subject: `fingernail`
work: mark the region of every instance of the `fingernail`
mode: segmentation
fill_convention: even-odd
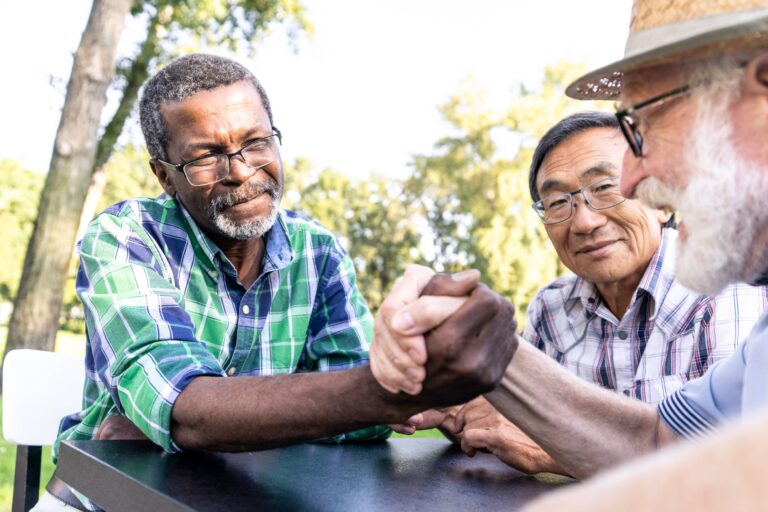
[[[393,320],[393,327],[398,330],[402,332],[409,330],[415,326],[415,322],[409,311],[404,311],[396,314]]]
[[[420,381],[420,372],[417,370],[413,368],[408,368],[405,372],[405,374],[411,383],[412,382],[416,382]]]
[[[420,384],[415,383],[411,381],[405,381],[403,384],[403,390],[407,393],[413,395],[417,395],[420,391]]]
[[[451,274],[451,279],[454,281],[463,281],[472,279],[476,278],[479,272],[475,269],[470,269],[459,272]]]
[[[408,418],[405,424],[409,424],[413,425],[417,424],[421,422],[421,415],[422,414],[418,413]]]

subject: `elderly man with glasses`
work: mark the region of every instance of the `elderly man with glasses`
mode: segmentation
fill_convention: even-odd
[[[474,272],[434,280],[432,287],[450,299],[467,301],[460,314],[435,331],[435,346],[444,348],[434,357],[426,393],[419,397],[401,397],[379,387],[366,363],[375,323],[357,286],[352,261],[332,234],[314,222],[279,208],[284,182],[279,150],[282,134],[274,125],[269,101],[259,81],[245,67],[225,58],[199,54],[179,58],[157,73],[144,87],[140,109],[141,124],[151,159],[149,164],[166,193],[157,198],[130,199],[108,208],[92,221],[78,247],[80,262],[76,289],[86,311],[86,379],[83,410],[62,420],[59,440],[146,437],[169,452],[191,449],[248,450],[322,438],[335,442],[385,438],[390,431],[383,425],[405,420],[420,409],[463,402],[496,385],[515,348],[513,307],[479,282]],[[85,503],[54,477],[36,511],[55,509],[64,502],[77,508]],[[478,357],[499,368],[493,378],[479,371],[468,379],[453,366],[465,368]]]
[[[602,112],[583,112],[562,119],[545,134],[535,149],[529,174],[529,186],[533,204],[562,263],[573,272],[541,289],[528,308],[526,330],[521,336],[580,378],[655,406],[689,380],[700,377],[710,365],[730,355],[740,340],[746,338],[766,305],[766,288],[741,284],[729,286],[717,296],[696,293],[680,284],[675,275],[677,231],[671,226],[670,213],[625,198],[619,191],[619,177],[627,145],[615,115]],[[461,445],[470,454],[479,449],[490,451],[509,464],[530,473],[563,471],[541,449],[495,410],[484,398],[475,399],[462,409],[450,410],[443,428],[449,428],[457,414],[463,425]],[[386,387],[398,388],[404,377],[394,366],[373,358],[375,374]],[[429,428],[442,417],[432,411],[426,416],[431,422],[410,427]],[[379,346],[373,356],[382,354]]]

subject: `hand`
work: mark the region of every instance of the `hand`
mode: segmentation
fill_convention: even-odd
[[[463,403],[480,394],[492,390],[501,379],[518,346],[513,305],[482,284],[475,287],[466,303],[454,314],[427,334],[426,339],[428,353],[427,374],[422,393],[418,396],[432,407]],[[456,286],[449,276],[435,275],[423,292],[438,293]],[[405,333],[421,332],[430,320],[428,315],[420,315],[429,312],[410,307],[413,321],[412,328]]]
[[[453,297],[439,296],[420,297],[434,274],[432,270],[424,266],[411,265],[393,287],[378,312],[375,323],[375,333],[369,354],[372,373],[380,385],[389,392],[394,393],[401,391],[414,395],[420,393],[425,375],[425,365],[427,357],[426,345],[423,333],[441,323],[458,309],[466,300],[466,295],[479,283],[479,273],[474,270],[462,272],[450,277],[452,286],[444,286],[441,295],[449,295]],[[412,329],[414,314],[423,319],[420,332]]]
[[[109,415],[102,423],[96,432],[93,438],[95,440],[150,440],[135,424],[123,416],[115,414],[116,415]]]
[[[562,468],[540,447],[523,432],[500,413],[484,397],[478,397],[467,404],[458,412],[454,428],[456,433],[461,432],[461,449],[470,456],[474,456],[476,451],[480,450],[492,453],[506,464],[528,474],[547,472],[565,474]]]
[[[411,435],[418,430],[426,430],[435,428],[439,428],[445,434],[453,436],[455,418],[460,409],[460,406],[452,406],[440,409],[430,409],[414,415],[409,418],[404,424],[393,424],[387,425],[395,432],[406,435]]]

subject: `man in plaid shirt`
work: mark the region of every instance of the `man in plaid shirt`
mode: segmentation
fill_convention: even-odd
[[[282,133],[273,125],[269,101],[261,85],[249,71],[228,59],[206,55],[189,55],[169,64],[146,84],[141,101],[141,123],[151,158],[150,165],[166,193],[155,199],[134,199],[112,206],[93,219],[78,247],[81,262],[76,287],[86,312],[87,344],[84,410],[63,420],[59,440],[146,437],[169,452],[192,448],[235,450],[257,449],[322,438],[334,441],[384,439],[390,430],[381,424],[402,422],[425,407],[463,401],[495,386],[516,346],[513,306],[479,283],[475,272],[426,279],[418,289],[464,303],[458,315],[429,336],[438,353],[427,391],[420,397],[397,396],[378,386],[370,371],[367,354],[375,323],[356,284],[352,261],[332,234],[315,223],[278,208],[284,183],[278,147]],[[382,309],[395,307],[415,291],[395,286]],[[485,359],[499,369],[493,377],[467,363]],[[61,500],[80,506],[62,485],[47,488]]]

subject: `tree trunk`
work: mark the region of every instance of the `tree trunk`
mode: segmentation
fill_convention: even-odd
[[[147,35],[141,46],[138,54],[131,63],[129,69],[123,74],[126,81],[120,103],[115,113],[105,129],[97,144],[96,154],[91,173],[91,181],[82,211],[77,234],[77,238],[81,237],[95,212],[106,184],[105,166],[114,150],[118,138],[122,132],[125,124],[135,106],[140,88],[149,76],[149,67],[151,62],[158,54],[160,49],[157,30],[160,22],[159,18],[161,11],[164,18],[169,18],[171,11],[167,8],[161,10],[149,19],[147,26]]]
[[[22,347],[52,350],[58,326],[62,297],[81,212],[90,181],[90,175],[96,152],[96,138],[102,110],[106,102],[106,92],[114,77],[117,46],[132,0],[94,0],[90,16],[74,60],[62,114],[55,141],[49,170],[41,197],[38,215],[25,258],[23,270],[8,331],[8,338],[5,351]]]

